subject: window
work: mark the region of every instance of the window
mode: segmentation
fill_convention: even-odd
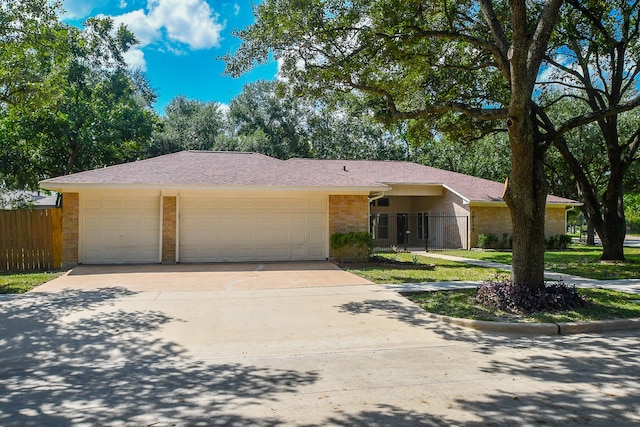
[[[389,202],[389,198],[380,198],[382,199],[378,199],[371,202],[371,206],[385,207],[389,207],[390,206]]]
[[[423,240],[424,238],[424,229],[423,225],[424,221],[424,215],[421,213],[419,213],[417,219],[418,223],[417,225],[418,235],[418,239]]]
[[[388,214],[377,214],[371,216],[371,230],[374,239],[388,239],[389,233],[389,218]]]

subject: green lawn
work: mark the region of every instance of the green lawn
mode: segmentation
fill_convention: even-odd
[[[605,320],[625,318],[640,318],[640,295],[628,294],[614,291],[599,289],[578,289],[579,293],[586,296],[590,302],[589,306],[577,310],[554,313],[536,313],[525,316],[519,316],[477,304],[473,299],[476,289],[463,290],[428,292],[407,295],[408,298],[429,312],[453,317],[480,320],[520,322],[567,322]]]
[[[10,274],[4,273],[0,274],[0,294],[17,294],[26,292],[63,274],[65,272],[33,272],[29,273],[14,273]]]
[[[390,266],[378,267],[365,267],[349,266],[344,268],[345,270],[370,280],[375,283],[381,283],[388,284],[447,281],[480,281],[492,278],[498,270],[472,266],[465,264],[432,258],[422,257],[418,257],[418,262],[424,264],[434,264],[436,269],[426,270],[416,270],[396,268]],[[396,259],[400,261],[407,261],[411,262],[413,258],[410,254],[395,254]],[[378,255],[390,258],[395,256],[387,253]]]
[[[640,278],[640,248],[625,248],[626,262],[603,262],[599,260],[601,253],[601,247],[588,247],[574,243],[567,251],[550,251],[545,253],[545,268],[552,271],[574,275],[582,277],[602,280]],[[475,251],[457,250],[455,251],[443,251],[438,253],[475,259],[494,261],[511,265],[511,252],[489,251]]]

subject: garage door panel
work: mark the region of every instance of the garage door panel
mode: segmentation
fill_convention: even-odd
[[[244,199],[226,199],[183,197],[180,202],[180,229],[179,258],[181,262],[311,260],[326,259],[327,228],[326,223],[326,197],[308,198]]]
[[[159,261],[160,228],[160,198],[156,195],[142,195],[119,198],[115,197],[82,196],[82,237],[81,262],[88,264],[121,263],[155,263]]]

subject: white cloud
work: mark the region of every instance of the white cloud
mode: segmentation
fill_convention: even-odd
[[[169,39],[183,43],[194,49],[205,49],[220,46],[221,32],[224,28],[224,23],[219,23],[219,14],[215,13],[204,0],[149,0],[149,18],[158,25],[165,28]]]
[[[238,16],[240,13],[240,5],[236,3],[234,5],[234,16]]]
[[[204,0],[148,0],[147,10],[140,9],[114,18],[118,23],[125,23],[144,42],[149,43],[157,41],[165,34],[169,42],[178,42],[186,45],[193,49],[206,49],[220,46],[221,32],[225,28],[225,23],[219,23],[219,14],[215,13]]]
[[[113,17],[114,20],[117,27],[122,24],[126,25],[130,31],[132,31],[140,42],[139,46],[145,46],[154,42],[162,38],[161,27],[154,23],[143,10],[136,10],[125,14]]]
[[[226,118],[230,110],[230,108],[229,104],[222,103],[218,103],[218,107],[219,111],[223,114],[224,118],[225,116]]]
[[[144,58],[144,52],[137,47],[134,47],[125,53],[124,58],[127,64],[133,69],[138,69],[144,72],[147,72],[146,62]]]
[[[176,54],[183,52],[185,47],[193,50],[206,49],[220,46],[221,33],[225,26],[226,22],[220,22],[220,15],[213,10],[205,0],[148,0],[146,8],[136,10],[120,15],[112,17],[117,25],[124,24],[139,38],[138,52],[131,54],[131,59],[137,61],[137,66],[141,68],[144,66],[144,58],[140,49],[148,45],[159,42],[163,42],[167,50]]]

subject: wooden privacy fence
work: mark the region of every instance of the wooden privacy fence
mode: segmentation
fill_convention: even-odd
[[[0,210],[0,271],[20,271],[56,269],[61,267],[62,251],[62,219],[61,208],[51,209],[23,210]]]

